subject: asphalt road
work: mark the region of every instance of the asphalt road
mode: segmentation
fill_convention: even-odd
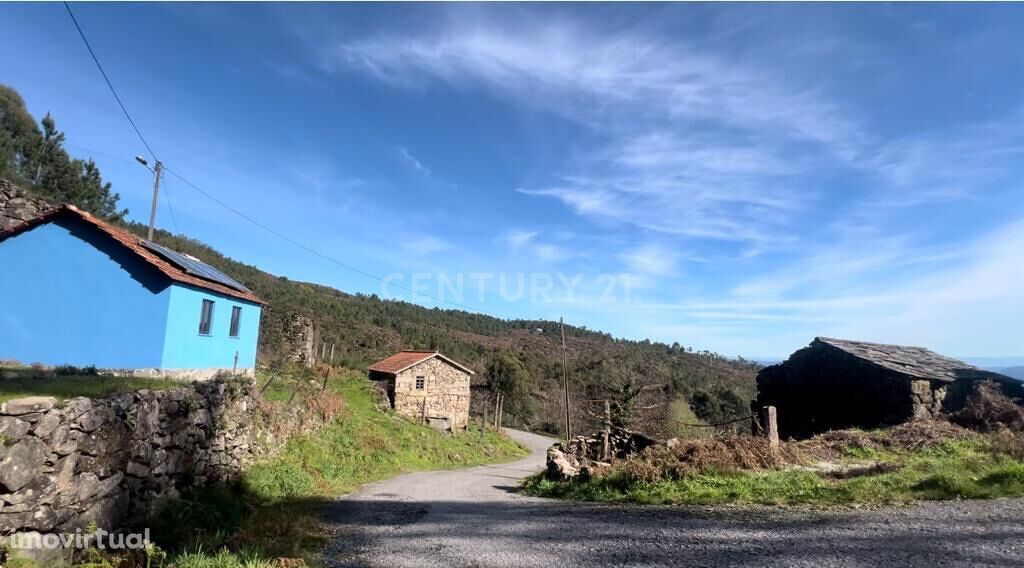
[[[815,567],[962,566],[1024,566],[1024,500],[930,503],[904,508],[846,511],[795,510],[760,507],[666,507],[578,504],[527,497],[515,492],[520,479],[542,468],[549,438],[509,430],[509,434],[532,450],[531,456],[513,463],[454,471],[411,474],[374,484],[328,506],[325,516],[335,536],[325,555],[329,566],[433,567],[622,566],[799,566]]]

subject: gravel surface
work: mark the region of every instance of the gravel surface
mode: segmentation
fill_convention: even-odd
[[[957,566],[1024,566],[1024,499],[934,503],[902,508],[830,511],[760,507],[679,507],[579,504],[528,497],[515,493],[519,480],[543,467],[544,453],[551,439],[512,430],[509,434],[532,450],[531,456],[514,463],[454,471],[411,474],[374,484],[330,505],[325,514],[335,536],[326,553],[327,566],[437,567],[458,566],[806,566],[810,567]]]

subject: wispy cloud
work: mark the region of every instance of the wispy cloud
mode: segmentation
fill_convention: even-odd
[[[431,174],[430,169],[423,165],[423,163],[409,152],[405,147],[399,146],[397,149],[400,155],[406,163],[410,165],[414,170],[430,178]]]
[[[883,116],[853,102],[844,85],[830,84],[831,74],[803,73],[798,67],[774,68],[743,50],[714,49],[718,41],[665,33],[640,25],[614,27],[578,19],[531,16],[528,11],[513,20],[454,18],[404,34],[390,32],[337,41],[327,49],[326,70],[358,71],[401,89],[424,90],[441,86],[464,94],[482,92],[525,108],[560,118],[586,134],[545,181],[515,188],[524,195],[555,200],[605,234],[627,235],[603,257],[653,279],[672,276],[691,249],[703,257],[727,259],[729,275],[715,274],[712,285],[680,302],[655,301],[649,325],[656,327],[657,314],[671,313],[690,322],[662,322],[661,328],[715,330],[741,335],[795,338],[819,330],[913,343],[912,330],[941,339],[939,329],[956,329],[958,318],[980,324],[985,317],[1003,326],[1022,316],[1021,295],[1010,292],[1002,283],[1019,279],[1020,261],[999,239],[1024,247],[1024,231],[1019,224],[993,229],[991,238],[937,239],[927,219],[907,214],[952,201],[974,202],[1005,185],[1010,166],[1024,155],[1024,119],[1020,113],[988,122],[950,121],[933,129],[909,128],[896,134]],[[535,232],[519,231],[498,239],[511,251],[528,251],[551,262],[571,257],[570,247],[560,242],[541,242]],[[830,28],[830,41],[789,46],[782,56],[837,61],[854,44]],[[869,63],[889,79],[899,74],[884,59]],[[856,48],[858,62],[878,53]],[[755,21],[737,28],[747,33]]]
[[[637,273],[641,275],[664,276],[672,274],[675,270],[677,258],[674,252],[658,245],[652,244],[647,244],[618,254],[618,258],[623,262],[631,273]]]
[[[516,229],[518,230],[510,230],[498,237],[498,242],[505,244],[511,252],[516,252],[528,243],[535,239],[539,233],[535,231]]]
[[[863,137],[856,124],[828,101],[800,85],[789,85],[764,72],[684,44],[636,32],[596,33],[562,21],[536,22],[514,29],[485,22],[403,38],[378,36],[337,44],[330,65],[358,69],[397,86],[414,89],[432,81],[442,81],[462,90],[482,85],[524,104],[571,119],[609,140],[607,145],[589,149],[577,163],[567,164],[561,183],[521,188],[522,193],[556,198],[583,216],[681,236],[761,243],[784,243],[787,218],[813,197],[814,189],[796,181],[823,155],[831,159],[852,160]]]
[[[428,235],[408,240],[403,243],[403,249],[417,256],[424,256],[439,252],[445,251],[454,247],[451,243],[438,237]]]

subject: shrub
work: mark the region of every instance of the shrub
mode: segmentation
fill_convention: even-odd
[[[99,373],[97,368],[92,365],[84,367],[79,367],[71,365],[61,365],[53,368],[53,373],[58,376],[98,376]]]
[[[998,384],[992,381],[977,382],[968,395],[964,408],[952,415],[951,419],[959,425],[985,432],[991,432],[1006,427],[1016,431],[1024,431],[1024,409],[1004,394],[1000,389]]]

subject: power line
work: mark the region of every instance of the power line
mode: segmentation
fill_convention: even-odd
[[[80,150],[87,153],[102,156],[108,158],[130,163],[134,163],[134,160],[106,153],[71,143],[65,143],[66,146]]]
[[[169,185],[167,182],[166,176],[163,176],[163,187],[165,199],[165,202],[168,208],[176,233],[181,233],[177,223],[176,218],[173,207],[171,202],[171,198],[169,190]]]
[[[120,98],[92,48],[71,9],[70,4],[66,1],[63,3],[73,23],[93,60],[122,111],[133,128],[135,132],[154,160],[157,160],[156,154],[145,139]]]
[[[431,299],[440,303],[447,304],[466,310],[479,313],[500,319],[505,319],[500,316],[493,314],[461,304],[419,292],[403,286],[389,282],[379,277],[333,258],[307,246],[291,238],[252,218],[203,190],[169,168],[164,167],[165,171],[169,172],[181,181],[209,199],[244,219],[277,237],[312,254],[358,274],[405,291]],[[158,160],[155,153],[146,140],[124,105],[97,57],[66,0],[63,4],[74,25],[93,60],[118,104],[140,140],[156,162]],[[165,193],[172,218],[176,231],[177,226],[165,181]]]
[[[386,280],[371,273],[362,270],[316,250],[266,225],[242,212],[225,202],[200,188],[176,172],[165,167],[165,171],[171,174],[190,187],[220,206],[269,233],[313,255],[353,272],[395,288],[464,310],[478,313],[500,319],[506,319],[504,317],[462,304],[420,292],[404,286]]]

